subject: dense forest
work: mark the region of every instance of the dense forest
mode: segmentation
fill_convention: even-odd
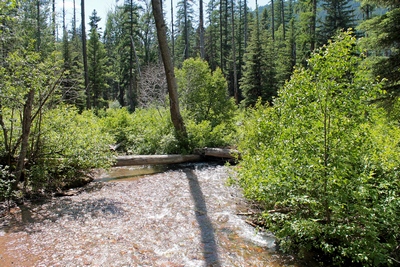
[[[94,9],[86,22],[85,1],[73,1],[73,16],[67,19],[64,0],[61,14],[56,13],[55,0],[11,0],[0,2],[0,201],[11,201],[46,194],[83,183],[82,179],[94,169],[111,167],[115,153],[144,154],[192,153],[195,149],[205,147],[237,147],[241,154],[232,182],[241,185],[247,198],[256,202],[262,210],[257,221],[276,235],[282,250],[304,256],[311,251],[324,264],[348,266],[394,266],[400,264],[400,131],[399,127],[400,61],[400,3],[395,0],[368,0],[357,2],[346,0],[271,0],[268,5],[251,9],[247,0],[194,1],[180,0],[175,6],[155,0],[121,1],[101,19]],[[170,21],[163,22],[153,11],[155,3],[161,4],[162,13],[170,13]],[[179,103],[169,95],[168,74],[178,89]],[[159,43],[160,33],[158,26],[166,26],[167,50]],[[163,51],[167,51],[175,69],[165,72]],[[174,123],[173,105],[184,123],[179,131]],[[105,23],[104,29],[98,25],[102,19]]]

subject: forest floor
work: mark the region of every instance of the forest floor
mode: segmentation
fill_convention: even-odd
[[[11,213],[0,220],[0,261],[2,267],[13,266],[264,266],[296,266],[290,256],[282,256],[275,252],[276,247],[274,237],[249,225],[242,214],[248,213],[249,207],[237,187],[227,185],[229,174],[229,167],[215,165],[195,164],[188,164],[178,169],[136,178],[120,179],[115,182],[96,181],[79,190],[75,195],[52,198],[41,203],[29,203],[13,208]]]

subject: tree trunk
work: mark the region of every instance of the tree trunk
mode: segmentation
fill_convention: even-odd
[[[32,120],[31,116],[32,112],[34,98],[35,92],[32,88],[28,93],[26,102],[25,103],[23,111],[22,126],[22,133],[21,148],[16,168],[16,174],[14,188],[16,188],[16,187],[21,180],[22,174],[24,173],[25,169],[25,157],[26,159],[29,143],[29,138],[31,127]]]
[[[176,154],[172,155],[141,155],[123,156],[119,156],[116,158],[116,162],[113,166],[124,166],[143,165],[147,165],[170,164],[175,164],[187,162],[196,162],[201,160],[204,158],[200,155],[185,155]]]
[[[55,0],[52,0],[52,25],[53,37],[55,41],[57,39],[56,34],[56,24],[55,15],[56,17],[55,10]]]
[[[271,0],[271,26],[272,40],[275,40],[275,21],[274,8],[275,10],[274,4],[274,0]]]
[[[72,28],[72,33],[73,39],[76,35],[76,4],[75,0],[73,0],[73,20],[72,25],[73,23],[72,27],[73,29]]]
[[[184,0],[184,26],[185,44],[185,48],[184,59],[188,59],[189,57],[189,38],[188,23],[187,6],[187,1],[189,0]]]
[[[129,109],[131,112],[135,111],[135,99],[136,95],[134,89],[136,88],[133,67],[133,43],[132,41],[130,46],[129,67],[129,80],[128,99]],[[134,25],[133,18],[133,0],[130,0],[130,19],[129,23],[130,23],[129,27],[130,33],[130,37],[134,36],[133,35],[133,23]]]
[[[311,26],[311,40],[310,49],[312,53],[315,49],[316,41],[316,24],[317,6],[317,0],[312,0],[312,9]]]
[[[234,2],[235,1],[231,0],[231,17],[232,37],[232,54],[233,74],[233,81],[234,97],[236,104],[239,104],[238,85],[237,73],[236,58],[236,48],[235,35],[234,10]]]
[[[175,39],[174,24],[174,16],[173,5],[174,1],[172,0],[171,1],[171,35],[172,51],[172,60],[174,60],[175,56],[175,41],[174,37]]]
[[[37,3],[37,26],[36,24],[37,28],[37,36],[36,51],[40,52],[41,41],[41,37],[40,20],[40,1],[38,0]]]
[[[220,67],[223,73],[224,73],[225,70],[223,68],[223,26],[222,28],[223,22],[223,0],[220,0],[219,9],[219,27],[220,33],[219,31],[220,43]]]
[[[199,30],[200,48],[200,56],[203,60],[205,58],[204,43],[204,22],[203,5],[203,0],[200,0],[199,4],[200,14]]]
[[[162,12],[160,0],[152,0],[153,15],[154,15],[156,25],[158,41],[164,65],[167,83],[170,102],[170,106],[171,118],[179,141],[186,146],[187,138],[188,138],[185,125],[182,117],[180,113],[178,97],[177,88],[177,83],[175,77],[174,70],[174,66],[170,54],[166,33],[166,27]]]
[[[285,41],[286,37],[286,28],[285,30],[286,26],[285,19],[285,14],[284,10],[285,6],[284,0],[281,0],[281,18],[282,22],[283,38]]]
[[[82,26],[81,24],[82,32],[82,50],[83,54],[84,72],[84,78],[86,94],[86,105],[87,109],[90,109],[91,105],[90,93],[90,89],[88,85],[89,81],[88,76],[88,72],[87,53],[86,37],[85,22],[85,8],[84,4],[85,0],[81,0],[81,20]]]

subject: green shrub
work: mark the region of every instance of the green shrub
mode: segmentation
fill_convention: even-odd
[[[119,144],[121,150],[126,150],[126,146],[128,142],[128,137],[129,133],[134,126],[132,119],[132,117],[130,113],[126,107],[122,108],[110,108],[106,110],[99,110],[98,113],[103,131],[106,132],[114,137],[116,144]]]
[[[209,121],[212,127],[231,120],[234,115],[235,107],[233,100],[228,95],[228,88],[226,80],[220,68],[212,72],[205,60],[191,58],[184,61],[182,68],[175,70],[179,92],[179,98],[182,109],[188,111],[184,114],[197,123],[201,123],[203,121]]]
[[[192,120],[186,120],[186,124],[190,142],[190,146],[192,150],[197,148],[212,147],[224,147],[228,146],[232,144],[232,135],[234,132],[233,126],[229,123],[221,123],[214,127],[211,126],[211,122],[206,120],[202,121],[199,124]]]
[[[238,173],[238,181],[243,188],[246,196],[259,202],[265,209],[263,215],[266,225],[279,237],[281,248],[286,251],[297,251],[301,254],[310,251],[322,254],[334,264],[368,266],[393,265],[399,261],[400,217],[400,188],[398,167],[400,163],[400,133],[398,127],[387,120],[384,111],[371,103],[380,93],[380,86],[369,79],[359,64],[361,60],[353,37],[348,33],[343,33],[334,42],[323,48],[309,60],[309,69],[296,70],[292,78],[279,93],[273,107],[258,106],[248,113],[240,132],[239,148],[243,156]]]
[[[13,194],[12,187],[12,185],[14,181],[14,176],[8,171],[9,167],[0,165],[0,201],[7,200],[11,198]]]
[[[103,132],[99,124],[99,119],[90,111],[86,111],[81,114],[79,114],[77,109],[70,106],[61,106],[56,109],[47,111],[42,118],[40,151],[36,160],[29,170],[29,185],[34,191],[43,190],[52,190],[73,185],[82,181],[82,177],[95,168],[108,168],[112,162],[113,158],[108,145],[114,142],[111,136]]]
[[[159,109],[155,108],[137,109],[134,113],[130,113],[124,108],[119,109],[107,109],[104,113],[100,114],[101,118],[101,124],[104,132],[111,134],[121,145],[119,150],[124,153],[135,154],[160,154],[179,153],[180,149],[179,144],[174,134],[173,127],[168,110],[163,108]]]

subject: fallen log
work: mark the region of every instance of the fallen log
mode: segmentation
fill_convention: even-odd
[[[201,153],[205,156],[220,158],[233,159],[240,159],[240,155],[239,151],[233,149],[221,148],[203,148],[202,150],[201,148]]]
[[[187,155],[173,154],[171,155],[140,155],[116,156],[116,162],[113,166],[121,166],[144,165],[148,165],[169,164],[175,164],[189,162],[197,162],[203,160],[203,157],[200,155],[193,155],[195,154]]]

